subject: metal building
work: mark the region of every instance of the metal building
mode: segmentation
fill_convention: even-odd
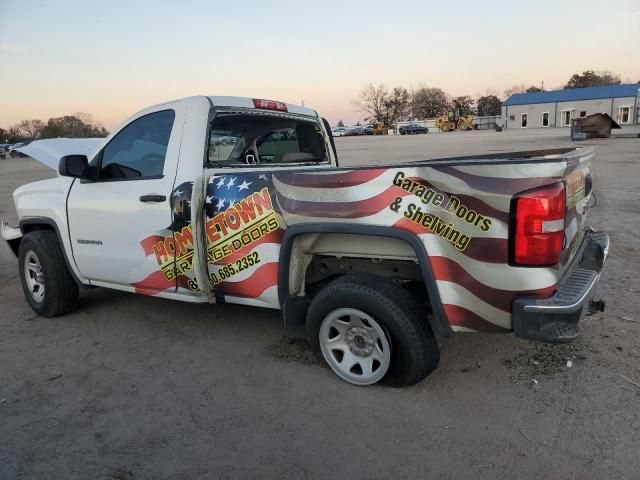
[[[570,127],[572,119],[583,117],[597,113],[607,113],[622,126],[629,125],[635,125],[640,123],[640,84],[626,84],[601,87],[594,87],[570,89],[542,92],[513,94],[507,100],[502,103],[502,120],[504,128],[529,128]]]

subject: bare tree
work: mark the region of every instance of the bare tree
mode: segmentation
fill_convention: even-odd
[[[517,84],[510,87],[504,90],[503,95],[504,93],[504,98],[507,98],[514,94],[521,93],[527,90],[527,86],[523,83],[519,84]]]
[[[383,122],[387,125],[391,125],[401,119],[407,116],[409,111],[409,93],[406,88],[401,87],[397,87],[390,91],[382,84],[376,87],[372,83],[360,93],[359,98],[351,102],[358,110],[366,115],[365,120]]]
[[[55,118],[50,118],[42,131],[42,138],[49,138],[63,137],[72,138],[103,137],[108,135],[107,130],[98,123],[90,124],[86,123],[75,115],[71,116],[72,115]]]
[[[446,114],[450,108],[450,103],[448,95],[444,91],[439,88],[430,88],[422,86],[412,92],[411,99],[411,113],[414,118],[432,118],[441,115]]]
[[[469,96],[460,96],[452,99],[451,103],[453,110],[457,112],[462,115],[468,115],[473,113],[475,108],[475,101]]]
[[[385,123],[390,126],[400,120],[404,120],[409,114],[409,109],[410,103],[409,98],[409,93],[407,89],[403,87],[395,87],[389,96],[389,97],[385,103],[386,117]]]
[[[480,97],[477,101],[477,114],[480,116],[496,116],[501,114],[501,103],[499,98],[495,95],[485,95],[487,96]]]
[[[365,120],[370,121],[382,121],[385,113],[385,103],[388,99],[389,93],[385,86],[381,84],[376,87],[372,84],[370,84],[360,92],[358,99],[352,101],[353,106],[366,115]]]
[[[45,126],[44,122],[38,119],[34,119],[30,120],[24,120],[15,126],[21,137],[27,139],[35,139],[39,138]]]

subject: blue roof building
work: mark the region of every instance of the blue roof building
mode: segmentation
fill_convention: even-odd
[[[558,90],[545,92],[525,93],[514,94],[502,103],[502,120],[504,128],[531,128],[570,127],[572,119],[586,116],[596,113],[607,113],[622,126],[627,125],[639,124],[640,110],[640,84],[625,84],[602,87],[594,87]]]

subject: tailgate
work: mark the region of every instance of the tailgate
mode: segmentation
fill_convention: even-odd
[[[571,262],[582,243],[587,226],[588,209],[596,203],[592,190],[593,179],[592,168],[592,162],[595,156],[594,151],[590,148],[567,157],[567,167],[563,180],[565,184],[566,200],[565,244],[560,263],[560,273],[562,274]]]

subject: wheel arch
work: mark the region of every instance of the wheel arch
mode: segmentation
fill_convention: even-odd
[[[27,234],[35,231],[46,230],[50,230],[55,233],[63,255],[67,268],[76,282],[80,285],[87,284],[87,282],[83,282],[70,259],[59,228],[57,224],[53,219],[46,217],[27,217],[19,220],[19,228],[23,235],[22,239]]]
[[[299,297],[291,295],[289,286],[291,271],[290,265],[294,242],[299,235],[312,234],[352,234],[368,236],[392,238],[406,243],[415,254],[429,298],[433,312],[432,328],[440,335],[448,336],[453,332],[444,312],[437,285],[432,272],[425,246],[417,236],[405,231],[383,226],[345,224],[330,223],[315,223],[311,224],[295,225],[286,230],[282,238],[279,258],[278,277],[278,295],[286,332],[296,333],[304,330],[306,314],[311,300],[309,296]]]

